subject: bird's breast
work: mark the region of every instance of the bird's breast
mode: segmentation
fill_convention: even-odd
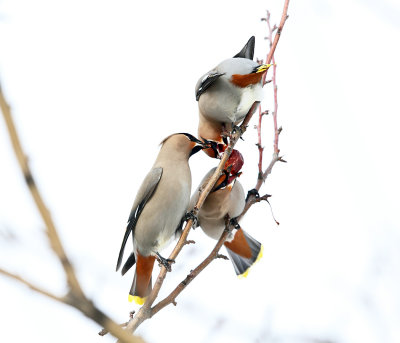
[[[237,74],[233,74],[231,78],[231,82],[235,85],[241,88],[243,88],[260,83],[261,79],[262,79],[263,73],[253,73],[249,74],[243,74],[245,75]]]
[[[254,102],[263,100],[262,99],[262,88],[260,84],[256,84],[242,89],[240,102],[237,108],[235,113],[236,121],[241,121],[246,115],[250,109]]]

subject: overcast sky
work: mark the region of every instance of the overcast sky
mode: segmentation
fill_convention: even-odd
[[[271,204],[280,226],[275,225],[267,204],[256,204],[242,222],[243,228],[265,245],[264,257],[251,271],[247,279],[238,281],[229,262],[215,261],[177,298],[178,306],[166,308],[137,330],[149,343],[170,342],[311,342],[315,339],[344,343],[400,342],[400,278],[399,151],[400,7],[396,1],[353,0],[349,1],[293,0],[289,7],[289,16],[276,52],[279,103],[278,120],[283,129],[280,139],[281,152],[289,163],[277,164],[260,193],[272,193]],[[122,277],[114,269],[126,222],[136,191],[155,159],[161,139],[174,132],[197,133],[197,107],[193,90],[198,78],[221,61],[236,54],[253,34],[256,38],[256,57],[266,57],[266,24],[259,19],[270,9],[273,22],[279,22],[284,1],[261,1],[47,1],[0,0],[0,79],[32,168],[84,288],[97,305],[118,322],[124,322],[134,306],[126,301],[133,274]],[[0,119],[0,265],[60,295],[65,290],[62,270],[49,249],[41,222],[13,156],[4,123]],[[115,342],[112,337],[97,337],[99,327],[76,311],[38,295],[1,275],[0,341],[69,342]],[[183,250],[166,281],[161,294],[165,295],[208,254],[214,243],[198,229],[189,235],[198,243]],[[246,158],[241,182],[246,190],[254,187],[257,175],[255,117],[238,148]],[[216,162],[200,152],[191,159],[193,188]],[[272,118],[263,118],[264,161],[268,162],[272,153]],[[263,109],[271,109],[272,86],[266,86]]]

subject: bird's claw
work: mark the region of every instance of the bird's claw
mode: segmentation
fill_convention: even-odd
[[[237,132],[241,133],[240,134],[240,139],[242,134],[243,134],[243,132],[240,126],[234,125],[233,126],[232,130],[231,135],[233,135]]]
[[[247,203],[247,199],[248,200],[250,196],[254,196],[257,200],[260,197],[259,192],[258,193],[257,189],[254,188],[248,191],[245,201],[246,200]]]
[[[193,209],[192,211],[186,212],[185,216],[184,214],[184,219],[186,222],[190,220],[192,220],[192,226],[193,228],[197,227],[198,218],[197,217],[194,213]]]
[[[237,220],[237,218],[231,218],[230,221],[230,225],[231,225],[237,230],[241,229],[240,225]]]
[[[159,266],[164,266],[167,270],[169,273],[171,270],[171,264],[175,263],[175,260],[171,259],[169,259],[162,257],[157,251],[156,256],[158,263],[159,261]]]

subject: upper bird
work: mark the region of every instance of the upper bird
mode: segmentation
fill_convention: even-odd
[[[145,178],[137,193],[129,218],[128,223],[119,253],[116,270],[121,266],[124,250],[128,237],[132,232],[133,242],[133,251],[122,268],[123,275],[136,263],[135,273],[130,293],[129,300],[135,300],[138,304],[142,304],[152,288],[151,276],[156,256],[165,266],[169,261],[161,257],[159,253],[174,237],[181,227],[181,223],[189,203],[191,188],[191,173],[188,162],[189,157],[200,150],[208,146],[191,135],[184,133],[171,135],[163,140],[160,151],[152,168]]]
[[[259,64],[253,60],[255,41],[255,37],[252,36],[242,50],[232,58],[227,59],[223,61],[214,68],[202,76],[197,82],[195,92],[199,108],[199,119],[198,136],[221,143],[223,143],[221,133],[227,130],[231,130],[231,126],[239,123],[246,115],[255,101],[260,101],[262,98],[262,77],[271,65],[269,64]],[[209,149],[205,151],[212,157],[212,151]]]

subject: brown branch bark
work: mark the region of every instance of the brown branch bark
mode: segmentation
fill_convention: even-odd
[[[196,217],[207,196],[214,186],[221,174],[225,164],[229,157],[236,143],[246,130],[249,122],[260,102],[255,102],[250,109],[248,113],[237,131],[232,134],[228,146],[225,151],[217,168],[209,181],[201,191],[199,198],[193,210],[193,213]],[[126,328],[127,331],[134,332],[142,322],[152,317],[157,312],[153,312],[155,307],[151,307],[157,297],[166,276],[167,270],[163,265],[153,287],[152,291],[143,305],[132,320],[130,320]],[[186,224],[184,229],[178,242],[169,257],[169,259],[175,260],[181,250],[186,243],[188,235],[193,223],[191,218]],[[175,301],[171,296],[169,303],[164,303],[163,307]]]
[[[32,290],[43,295],[52,299],[60,302],[64,302],[65,299],[63,297],[59,297],[51,293],[36,286],[28,281],[17,275],[7,271],[2,268],[0,268],[0,274],[2,274],[23,284],[30,288]]]
[[[257,128],[257,132],[258,140],[257,145],[259,153],[258,173],[258,177],[259,179],[262,178],[263,172],[263,155],[264,149],[262,146],[262,134],[261,136],[262,130],[262,121],[263,113],[260,104],[259,109],[259,115]]]
[[[4,96],[2,89],[0,84],[0,108],[6,123],[13,149],[29,190],[39,212],[46,226],[46,232],[52,249],[58,258],[63,267],[69,290],[65,296],[61,297],[55,295],[36,286],[19,276],[0,268],[0,273],[25,285],[36,292],[57,301],[71,306],[77,309],[86,316],[105,328],[122,342],[127,343],[141,343],[145,342],[141,338],[133,336],[124,330],[96,307],[84,294],[74,271],[74,269],[68,258],[64,249],[49,211],[45,204],[37,186],[27,161],[27,158],[23,150],[12,116],[10,108]]]
[[[232,231],[233,227],[228,224],[226,228],[215,246],[211,252],[194,270],[190,272],[187,276],[171,293],[152,308],[152,316],[158,312],[165,307],[171,303],[176,304],[176,298],[189,284],[195,278],[214,260],[217,258],[223,258],[228,259],[224,256],[218,254],[219,251],[231,231]]]
[[[273,74],[272,79],[274,94],[274,109],[273,113],[274,131],[274,143],[273,145],[274,149],[272,158],[268,166],[262,174],[259,171],[256,184],[254,188],[255,190],[259,191],[262,185],[266,180],[269,174],[271,173],[274,166],[278,161],[286,162],[279,155],[279,149],[278,145],[279,141],[279,135],[282,129],[278,128],[277,119],[277,111],[278,107],[276,77],[276,68],[277,68],[274,55],[276,48],[278,42],[285,23],[288,17],[287,13],[289,4],[289,0],[285,0],[282,16],[278,27],[271,28],[270,19],[270,14],[268,11],[265,20],[268,26],[268,38],[270,42],[270,49],[265,61],[269,65],[272,61],[273,67]],[[258,202],[254,195],[249,195],[244,210],[238,219],[240,220],[254,203]],[[272,41],[272,35],[276,28],[276,33]],[[262,159],[262,153],[259,159],[259,166]],[[265,73],[263,82],[265,82],[266,73]]]
[[[43,200],[28,164],[28,160],[22,148],[14,123],[9,106],[6,101],[0,85],[0,107],[7,126],[11,142],[26,183],[33,199],[46,226],[46,231],[52,248],[62,265],[63,266],[69,287],[78,295],[83,296],[83,292],[76,277],[73,267],[66,254],[58,235],[50,213]]]
[[[186,286],[190,282],[193,280],[192,274],[189,274],[186,281],[186,285],[184,283],[180,283],[171,294],[157,304],[153,307],[151,307],[155,300],[165,279],[167,271],[165,267],[161,267],[161,269],[152,291],[145,303],[140,309],[134,318],[128,324],[126,330],[133,332],[139,327],[142,322],[150,318],[170,303],[175,303],[175,299]],[[259,103],[255,103],[250,110],[240,127],[240,132],[233,135],[227,148],[215,172],[201,193],[197,203],[194,208],[194,214],[197,215],[204,201],[221,174],[224,165],[231,153],[234,146],[246,129],[249,122]],[[266,63],[271,63],[278,42],[284,25],[287,18],[287,13],[289,0],[285,0],[285,2],[280,24],[276,33],[268,55],[266,59]],[[192,225],[192,220],[189,220],[186,225],[178,242],[173,251],[169,257],[171,259],[175,259],[186,242],[189,231]],[[209,259],[215,250],[198,266],[198,272],[196,276],[209,264]],[[214,249],[217,249],[216,254],[223,243],[225,231]],[[267,170],[272,170],[271,162]],[[245,208],[244,214],[247,209]],[[265,171],[263,175],[264,179]]]
[[[287,12],[288,12],[289,0],[285,0],[283,11],[281,18],[281,20],[276,33],[272,44],[268,55],[266,60],[266,64],[270,64],[272,60],[272,58],[275,52],[284,25],[288,17]]]

